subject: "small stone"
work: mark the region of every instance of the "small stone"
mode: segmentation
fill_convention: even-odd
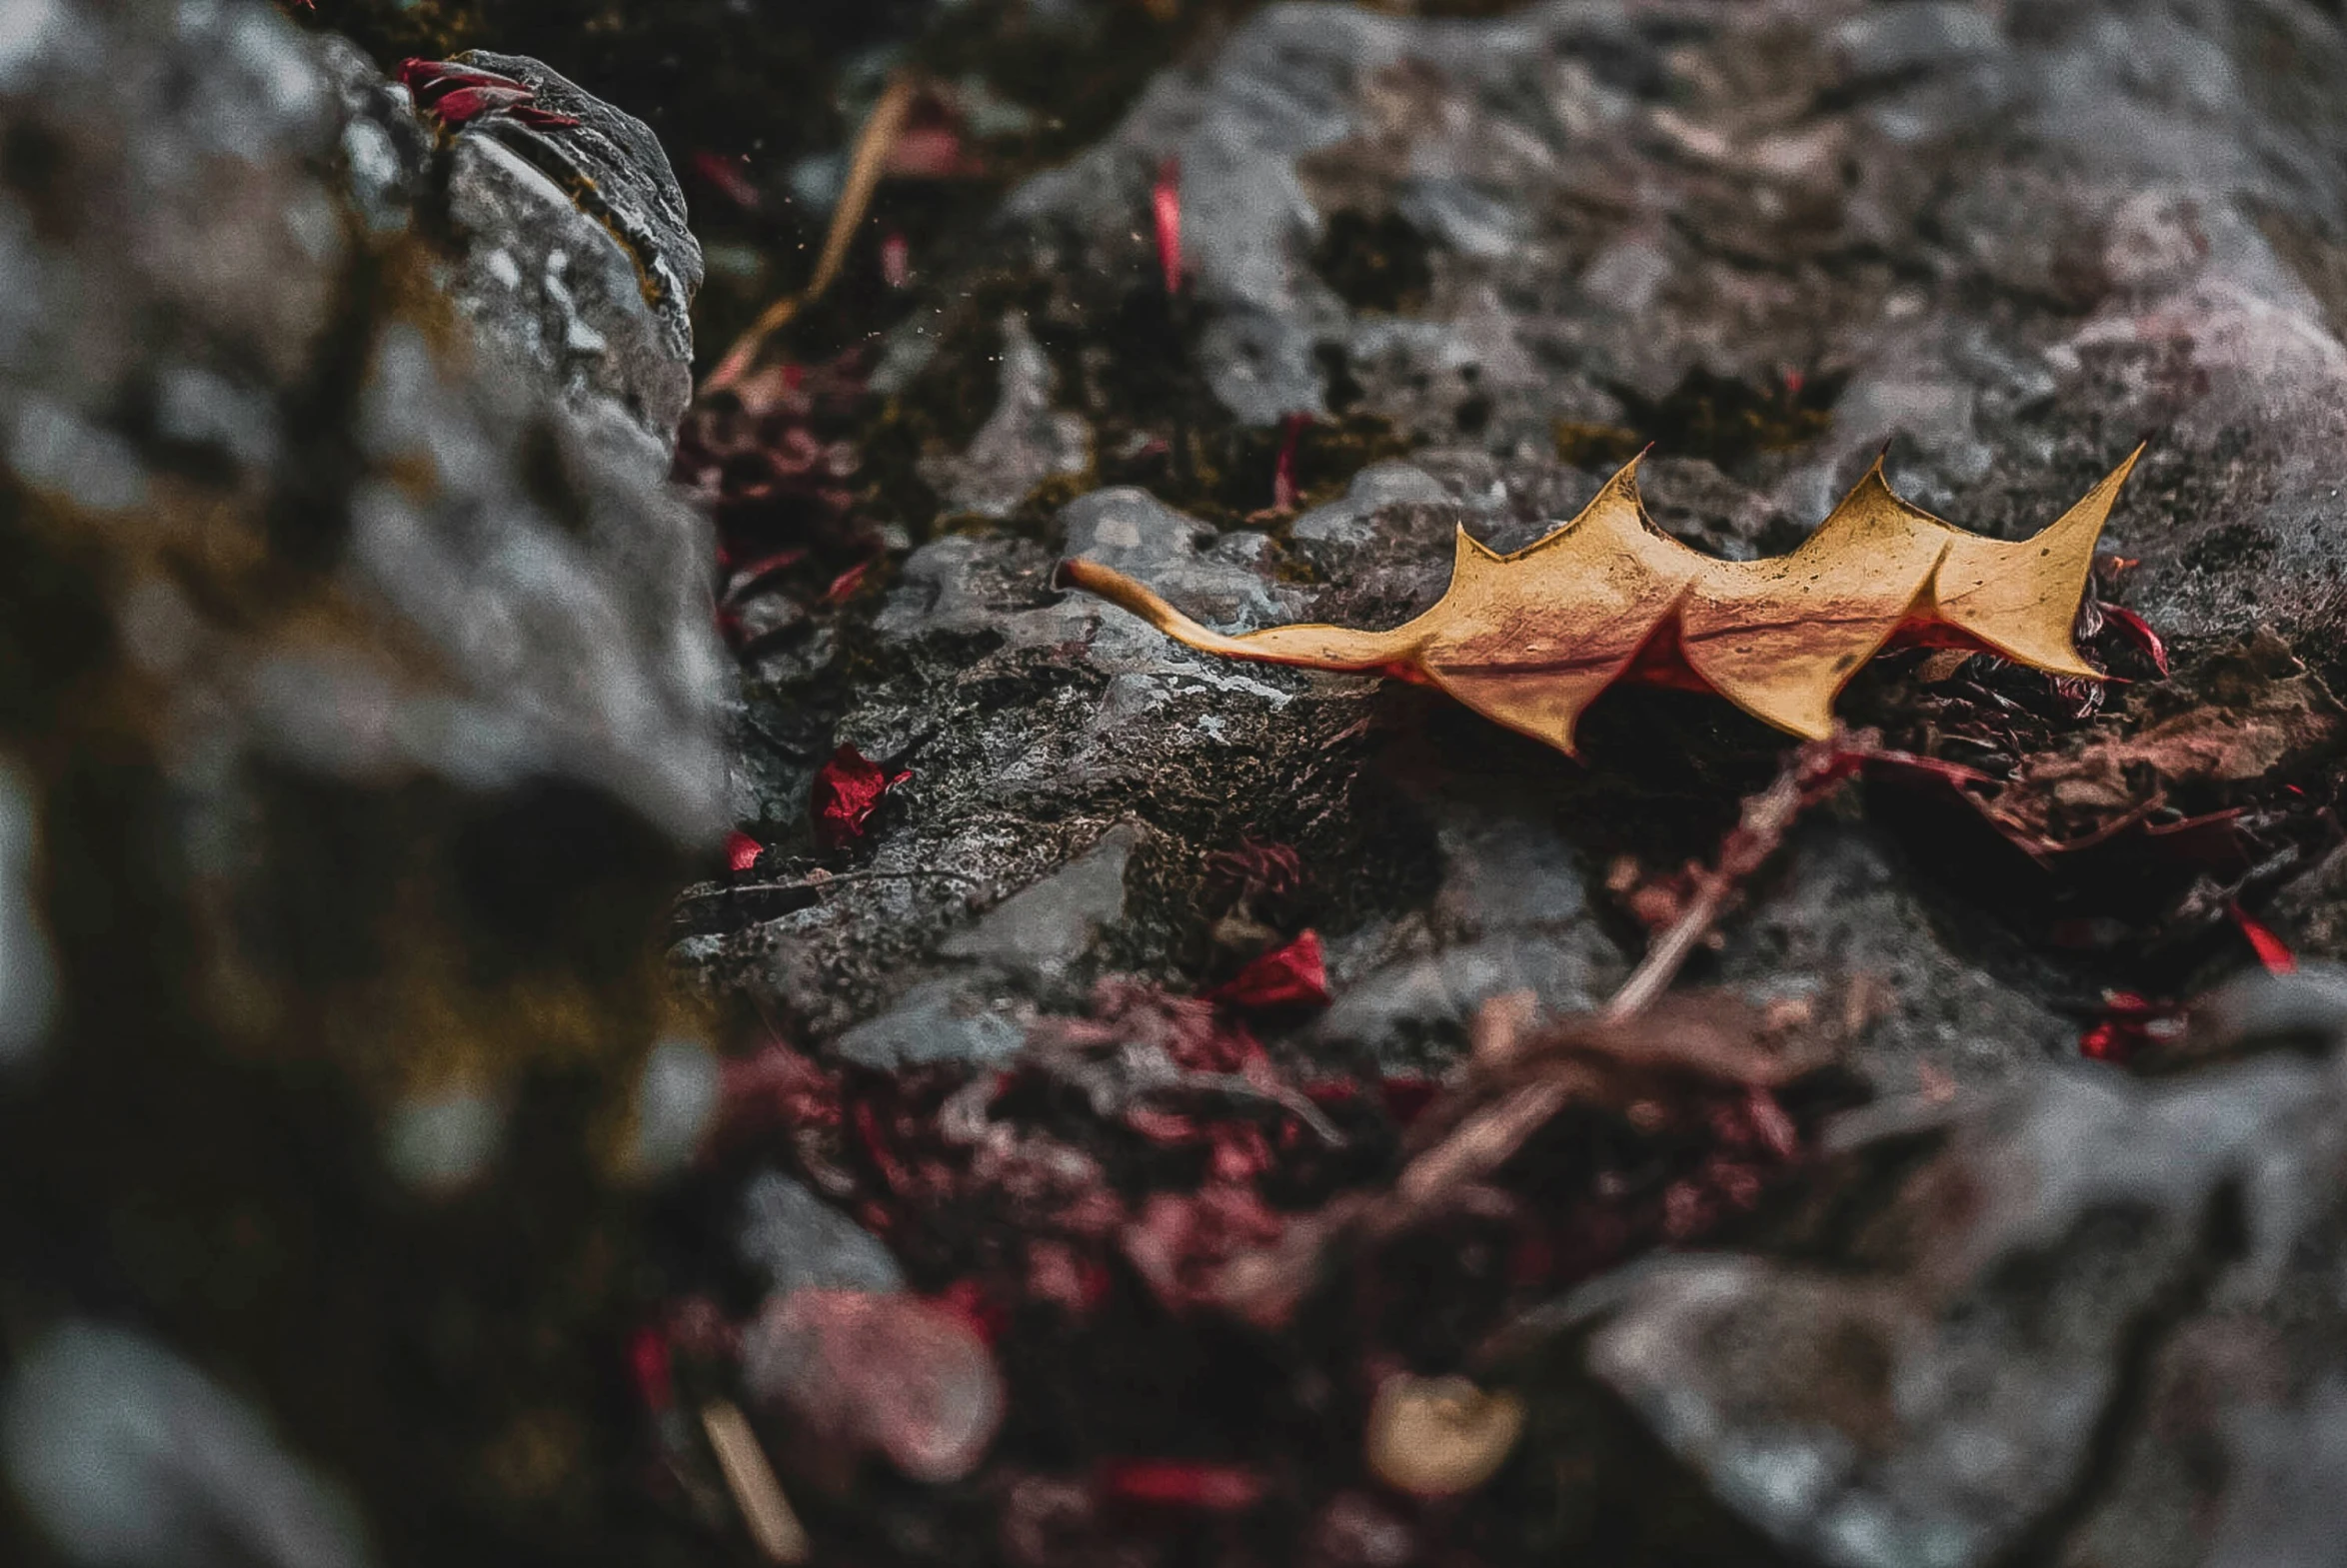
[[[744,1340],[744,1378],[755,1400],[795,1421],[806,1440],[837,1455],[877,1454],[914,1480],[943,1485],[970,1473],[984,1455],[1004,1417],[1006,1395],[990,1351],[965,1316],[908,1294],[808,1288],[771,1298]]]
[[[894,1256],[882,1242],[800,1182],[771,1170],[755,1177],[744,1194],[742,1223],[735,1246],[743,1261],[765,1274],[772,1292],[781,1295],[812,1288],[855,1290],[883,1294],[903,1288],[903,1276]]]

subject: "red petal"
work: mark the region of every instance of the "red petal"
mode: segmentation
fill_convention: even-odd
[[[1262,1010],[1299,1005],[1324,1006],[1329,1002],[1321,944],[1314,930],[1306,929],[1290,943],[1257,957],[1228,982],[1209,993],[1211,998],[1243,1009]]]
[[[902,289],[908,286],[910,279],[910,244],[902,234],[892,232],[883,242],[881,252],[882,279],[892,289]]]
[[[527,95],[532,91],[521,81],[497,72],[447,61],[436,61],[411,56],[402,61],[395,74],[400,82],[419,95],[456,86],[480,86],[516,89]]]
[[[429,106],[432,112],[446,124],[460,125],[486,114],[528,104],[534,95],[528,88],[519,86],[465,85],[456,87],[439,95]]]
[[[2170,672],[2169,657],[2163,641],[2147,622],[2133,611],[2107,602],[2100,602],[2099,608],[2103,616],[2149,658],[2161,676],[2166,677]]]
[[[729,830],[726,840],[726,849],[729,867],[733,872],[744,872],[752,869],[764,851],[764,846],[756,839],[739,829]]]
[[[860,586],[874,563],[868,560],[850,568],[838,576],[824,592],[823,601],[828,604],[835,604],[845,600]]]
[[[1231,1464],[1174,1460],[1128,1460],[1111,1462],[1101,1469],[1101,1489],[1109,1496],[1125,1502],[1225,1513],[1243,1511],[1257,1504],[1266,1488],[1259,1474],[1246,1467]]]
[[[1178,188],[1178,163],[1172,158],[1162,164],[1153,192],[1152,202],[1156,240],[1166,291],[1169,296],[1179,293],[1183,272],[1183,265],[1180,242],[1180,206]]]
[[[2286,942],[2269,928],[2251,916],[2236,902],[2228,905],[2229,913],[2268,972],[2279,975],[2293,972],[2298,967],[2294,954]]]
[[[838,848],[863,838],[869,820],[889,789],[912,776],[903,770],[892,777],[852,746],[842,746],[819,772],[814,782],[812,807],[816,837],[825,847]]]

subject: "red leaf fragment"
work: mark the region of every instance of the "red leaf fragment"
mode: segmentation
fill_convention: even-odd
[[[631,1339],[629,1350],[630,1369],[639,1397],[647,1409],[657,1415],[667,1410],[674,1401],[670,1350],[666,1338],[657,1327],[644,1326]]]
[[[2181,1027],[2180,1008],[2174,1003],[2157,1001],[2129,991],[2107,991],[2104,996],[2105,1014],[2080,1034],[2080,1052],[2083,1057],[2122,1066],[2153,1041],[2173,1036]]]
[[[738,828],[728,831],[725,843],[729,869],[735,872],[744,872],[752,869],[764,852],[764,847],[758,840]]]
[[[825,604],[840,604],[851,596],[861,585],[875,562],[868,560],[859,563],[840,574],[827,588],[822,598]]]
[[[1184,270],[1180,238],[1179,167],[1176,159],[1168,158],[1161,166],[1151,195],[1156,241],[1166,292],[1169,297],[1179,294]]]
[[[1315,930],[1306,929],[1291,942],[1255,958],[1230,980],[1210,993],[1210,998],[1249,1011],[1265,1011],[1294,1006],[1326,1006],[1329,1001],[1322,950]]]
[[[887,792],[911,778],[911,770],[900,770],[892,775],[850,745],[843,745],[817,774],[812,790],[812,808],[816,838],[826,848],[840,848],[863,838],[869,821]]]
[[[2098,602],[2098,608],[2103,617],[2150,659],[2160,676],[2164,678],[2170,674],[2170,660],[2163,640],[2143,618],[2129,609],[2107,602]]]
[[[708,151],[701,151],[692,156],[691,167],[695,174],[737,207],[747,211],[757,211],[762,205],[762,194],[743,169],[743,160]]]
[[[432,112],[447,125],[462,125],[484,115],[529,104],[535,95],[526,85],[500,86],[483,84],[453,87],[437,95],[429,105]]]
[[[1279,512],[1292,512],[1297,508],[1300,494],[1296,478],[1296,457],[1301,434],[1312,422],[1309,414],[1291,413],[1283,419],[1281,442],[1275,458],[1272,486],[1272,509]]]
[[[502,114],[520,123],[541,128],[565,128],[581,124],[577,117],[535,107],[536,90],[515,78],[475,67],[412,57],[402,61],[395,74],[422,107],[448,125],[457,126],[487,115]]]
[[[2228,912],[2268,973],[2278,975],[2295,972],[2297,961],[2289,945],[2271,929],[2250,915],[2236,902],[2228,903]]]
[[[1249,1467],[1226,1463],[1162,1459],[1133,1459],[1110,1462],[1101,1468],[1100,1489],[1114,1500],[1135,1504],[1220,1513],[1247,1511],[1263,1498],[1267,1488],[1261,1476]]]

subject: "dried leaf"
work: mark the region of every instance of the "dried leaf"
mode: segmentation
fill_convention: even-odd
[[[1478,1487],[1496,1472],[1524,1428],[1525,1408],[1511,1393],[1487,1393],[1462,1377],[1423,1378],[1404,1373],[1387,1378],[1376,1390],[1368,1420],[1367,1455],[1370,1469],[1383,1483],[1421,1497],[1449,1497]]]
[[[1606,687],[1625,679],[1717,692],[1762,721],[1812,740],[1830,734],[1834,697],[1865,662],[1890,644],[1973,648],[2060,676],[2100,680],[2073,647],[2072,632],[2099,532],[2140,450],[2033,540],[2007,543],[1959,531],[1894,496],[1877,463],[1807,541],[1787,557],[1736,563],[1703,556],[1660,533],[1644,514],[1632,459],[1572,522],[1526,549],[1500,557],[1459,530],[1451,587],[1429,612],[1387,633],[1304,624],[1227,637],[1187,619],[1140,583],[1088,560],[1063,562],[1063,581],[1119,605],[1198,651],[1328,671],[1378,673],[1434,685],[1492,720],[1571,753],[1577,718]]]

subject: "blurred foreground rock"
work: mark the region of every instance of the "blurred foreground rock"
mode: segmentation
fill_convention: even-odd
[[[614,1185],[641,1161],[632,1096],[654,1041],[691,1055],[648,942],[669,891],[721,825],[705,525],[662,488],[667,445],[689,381],[685,308],[699,268],[668,166],[641,127],[540,72],[541,91],[587,123],[532,135],[589,173],[606,206],[590,213],[492,122],[442,127],[341,45],[308,41],[266,4],[108,7],[41,0],[0,24],[0,247],[9,284],[0,322],[0,1354],[10,1505],[0,1508],[0,1557],[130,1565],[506,1561],[513,1550],[616,1562],[594,1343],[613,1334],[631,1243]]]

